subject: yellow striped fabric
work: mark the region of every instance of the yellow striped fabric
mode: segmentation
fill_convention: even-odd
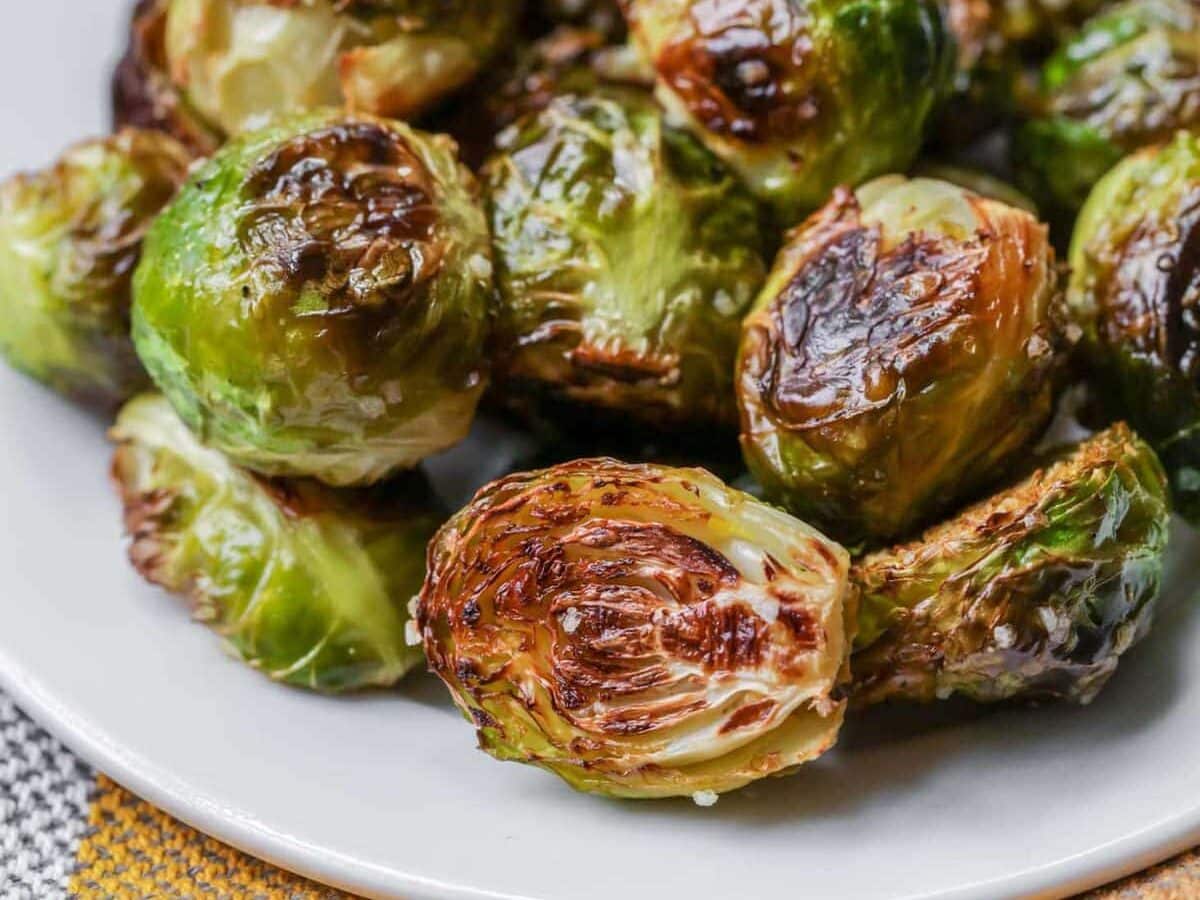
[[[70,884],[70,896],[99,900],[143,900],[147,898],[206,898],[272,900],[349,900],[350,895],[320,886],[241,853],[194,830],[134,796],[104,776],[99,776],[89,815],[89,828],[77,851],[77,868]]]

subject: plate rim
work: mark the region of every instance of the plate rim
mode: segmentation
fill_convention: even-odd
[[[0,686],[26,715],[101,774],[195,830],[251,856],[312,881],[361,896],[413,900],[549,900],[528,895],[482,890],[376,865],[299,840],[217,805],[153,762],[106,738],[101,727],[76,713],[41,685],[35,675],[14,662],[0,647]],[[1153,866],[1200,844],[1200,803],[1191,809],[1059,861],[994,879],[966,884],[940,891],[904,895],[896,900],[993,900],[998,897],[1038,897],[1057,900],[1099,887]]]

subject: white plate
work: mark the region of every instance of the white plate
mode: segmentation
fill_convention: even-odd
[[[1200,840],[1200,616],[1192,601],[1200,541],[1180,530],[1161,618],[1151,638],[1129,655],[1109,688],[1091,708],[876,714],[851,724],[838,751],[792,779],[760,784],[704,810],[687,803],[613,803],[574,794],[549,775],[484,757],[432,678],[417,677],[395,694],[336,701],[277,687],[225,657],[207,630],[189,623],[183,607],[140,583],[124,562],[117,507],[105,483],[108,455],[101,424],[5,370],[0,388],[0,685],[85,758],[149,800],[208,833],[290,869],[367,894],[421,898],[534,897],[550,900],[790,897],[828,898],[1062,896],[1145,866]],[[65,143],[104,127],[106,77],[125,11],[112,0],[41,0],[6,8],[0,43],[0,173],[45,161]],[[493,434],[438,464],[443,483],[477,467],[479,477],[503,465]]]

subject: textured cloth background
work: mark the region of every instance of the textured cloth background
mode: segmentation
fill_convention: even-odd
[[[350,900],[349,896],[293,876],[202,835],[146,803],[90,769],[27,718],[0,693],[0,899],[5,900],[55,900],[69,898],[128,900],[202,898],[241,900]],[[1200,852],[1194,852],[1090,895],[1085,900],[1195,900],[1200,897]]]

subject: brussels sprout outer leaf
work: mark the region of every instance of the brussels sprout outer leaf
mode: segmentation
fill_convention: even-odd
[[[1120,656],[1148,630],[1159,590],[1170,517],[1164,473],[1154,452],[1124,425],[1116,425],[1025,480],[927,533],[921,540],[866,557],[854,566],[853,577],[863,596],[854,663],[855,697],[864,704],[896,699],[928,701],[958,693],[978,701],[1057,699],[1085,703],[1093,699],[1115,670]]]
[[[484,383],[492,274],[486,221],[477,202],[475,181],[457,162],[452,141],[415,131],[400,123],[332,110],[286,120],[232,141],[199,170],[151,230],[135,281],[134,334],[138,352],[154,379],[187,423],[239,463],[271,475],[313,476],[339,486],[375,482],[459,441],[469,429]]]
[[[421,652],[406,643],[407,606],[423,581],[425,544],[439,524],[419,477],[370,491],[338,492],[312,482],[269,481],[233,465],[220,453],[202,446],[160,395],[144,395],[127,404],[111,434],[118,445],[112,472],[124,502],[131,561],[148,580],[190,598],[197,619],[212,626],[239,657],[277,681],[328,692],[392,684],[421,661]]]
[[[603,459],[578,461],[535,473],[511,476],[484,489],[431,543],[429,574],[418,605],[418,621],[431,667],[447,684],[463,712],[477,727],[481,747],[498,758],[536,764],[559,774],[577,789],[621,797],[661,797],[730,790],[767,775],[781,774],[832,746],[844,712],[839,694],[854,612],[846,552],[803,524],[721,483],[704,470],[631,465]]]
[[[165,206],[185,178],[189,159],[183,148],[167,136],[128,128],[109,138],[85,142],[68,150],[51,169],[12,177],[0,186],[0,354],[14,366],[68,396],[111,408],[146,386],[147,380],[130,341],[130,281],[142,249],[142,237],[154,216]]]

